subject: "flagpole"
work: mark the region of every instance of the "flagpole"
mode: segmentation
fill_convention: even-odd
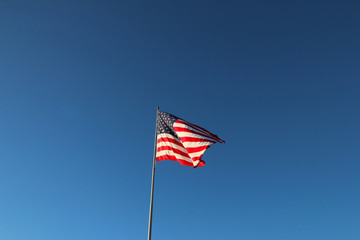
[[[151,240],[152,222],[153,208],[153,203],[154,185],[155,173],[156,159],[157,141],[157,123],[158,117],[159,107],[157,107],[156,124],[155,132],[154,149],[153,163],[152,174],[151,194],[150,201],[149,219],[148,230],[148,240]]]

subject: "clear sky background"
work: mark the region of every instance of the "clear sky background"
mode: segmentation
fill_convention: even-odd
[[[0,4],[0,240],[135,240],[147,238],[148,217],[156,107],[204,127],[226,140],[226,144],[216,144],[203,155],[207,166],[195,169],[168,160],[157,164],[154,204],[153,240],[207,239],[277,240],[359,240],[360,233],[360,1],[96,1],[2,0]]]

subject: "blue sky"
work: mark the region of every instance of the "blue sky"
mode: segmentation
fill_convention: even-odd
[[[154,204],[153,240],[207,239],[286,240],[356,240],[360,238],[360,151],[359,68],[360,62],[359,1],[353,1],[145,1],[27,1],[13,0],[0,2],[0,238],[6,240],[54,240],[147,239],[147,230],[156,107],[204,127],[226,140],[226,144],[216,144],[203,155],[207,166],[195,169],[170,161],[157,163]]]

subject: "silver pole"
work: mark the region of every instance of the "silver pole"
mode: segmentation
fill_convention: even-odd
[[[150,204],[149,216],[148,233],[148,240],[151,240],[152,222],[153,208],[153,201],[154,185],[155,173],[156,159],[157,141],[157,123],[158,117],[159,107],[157,107],[156,124],[155,136],[154,147],[153,165],[152,172],[152,178]]]

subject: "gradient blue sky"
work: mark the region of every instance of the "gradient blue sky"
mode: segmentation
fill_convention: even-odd
[[[153,240],[207,239],[280,240],[356,240],[360,239],[360,39],[360,1],[163,1],[36,1],[2,0],[0,7],[0,240],[130,240],[147,239],[147,230],[156,107],[204,127],[226,140],[226,144],[216,144],[205,153],[206,167],[195,169],[168,160],[158,163],[155,189],[153,231]]]

